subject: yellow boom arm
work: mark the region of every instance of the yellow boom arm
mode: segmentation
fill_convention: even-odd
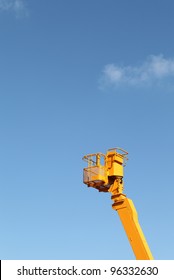
[[[133,203],[132,200],[125,197],[123,201],[119,203],[117,202],[112,205],[113,209],[116,210],[119,216],[131,246],[135,256],[137,260],[149,260],[153,259],[153,257],[142,230],[138,221],[138,217],[137,212]]]
[[[123,194],[123,167],[127,158],[127,152],[120,148],[109,149],[106,155],[100,153],[87,155],[82,158],[88,162],[88,167],[84,168],[83,177],[83,182],[89,186],[87,187],[93,187],[97,189],[101,192],[109,192],[112,194],[111,198],[114,202],[112,208],[117,211],[123,226],[128,238],[130,244],[137,260],[152,260],[153,258],[152,254],[146,240],[142,230],[138,221],[138,216],[134,205],[131,199],[127,198],[125,194]]]

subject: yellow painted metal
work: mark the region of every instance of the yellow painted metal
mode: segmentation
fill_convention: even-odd
[[[101,192],[109,192],[112,194],[111,198],[114,202],[112,208],[117,211],[123,226],[128,238],[130,244],[137,260],[152,260],[153,257],[140,225],[138,219],[137,212],[133,203],[131,199],[127,198],[125,194],[123,194],[123,168],[127,159],[128,153],[124,150],[120,148],[115,148],[107,151],[106,155],[102,154],[103,153],[90,154],[83,157],[84,160],[87,161],[88,165],[83,171],[83,182],[89,186],[87,187],[93,187],[97,189]]]
[[[106,155],[106,167],[108,171],[108,176],[123,176],[123,166],[124,158],[124,154],[121,154],[116,151],[116,149],[112,149],[108,151]]]
[[[113,185],[112,185],[108,191],[111,192],[112,196],[113,197],[111,197],[114,202],[112,206],[113,209],[116,210],[119,216],[127,236],[130,244],[137,260],[151,260],[154,258],[153,257],[140,225],[138,219],[138,215],[134,205],[131,199],[127,198],[125,194],[122,193],[123,189],[120,185],[120,184],[119,180],[116,180]]]
[[[90,154],[83,157],[84,160],[87,161],[88,165],[83,171],[83,182],[89,186],[87,187],[93,187],[98,189],[101,191],[103,191],[105,185],[106,186],[108,183],[108,178],[106,168],[105,159],[105,155],[101,153],[98,153],[94,154]]]

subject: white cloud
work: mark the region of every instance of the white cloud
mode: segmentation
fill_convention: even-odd
[[[152,55],[147,58],[145,62],[138,66],[120,66],[113,64],[109,64],[105,66],[103,72],[102,77],[100,82],[102,87],[109,86],[129,85],[136,86],[148,84],[154,83],[152,82],[156,81],[160,81],[173,76],[174,78],[174,59],[170,58],[166,59],[162,55],[154,56],[156,55]]]
[[[24,0],[0,0],[0,11],[4,11],[8,12],[11,11],[15,13],[16,17],[26,16],[28,13],[27,14],[26,1]]]

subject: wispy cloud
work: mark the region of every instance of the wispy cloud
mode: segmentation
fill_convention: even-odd
[[[26,1],[24,0],[0,0],[0,11],[8,12],[12,12],[14,13],[16,17],[26,16],[28,15],[28,11],[26,5]]]
[[[100,81],[101,87],[110,86],[120,86],[124,85],[128,86],[136,86],[147,85],[151,84],[156,81],[156,82],[160,82],[165,80],[165,79],[170,77],[174,77],[174,59],[172,58],[166,58],[165,59],[163,55],[154,56],[156,55],[150,55],[141,65],[137,66],[128,65],[126,66],[121,66],[114,64],[109,64],[105,66],[103,72],[102,71],[102,76]]]

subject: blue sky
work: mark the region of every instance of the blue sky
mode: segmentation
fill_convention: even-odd
[[[173,36],[174,16],[174,1],[112,0],[89,1],[73,0],[53,0],[49,1],[33,0],[0,0],[0,156],[0,185],[1,189],[0,204],[1,220],[0,259],[135,259],[116,212],[112,211],[110,194],[100,193],[83,185],[83,169],[86,164],[81,160],[85,154],[99,152],[105,153],[107,149],[118,146],[129,151],[129,160],[125,169],[125,192],[134,202],[138,212],[140,222],[155,259],[174,259],[173,179],[174,135],[173,129],[174,111],[174,43]]]

